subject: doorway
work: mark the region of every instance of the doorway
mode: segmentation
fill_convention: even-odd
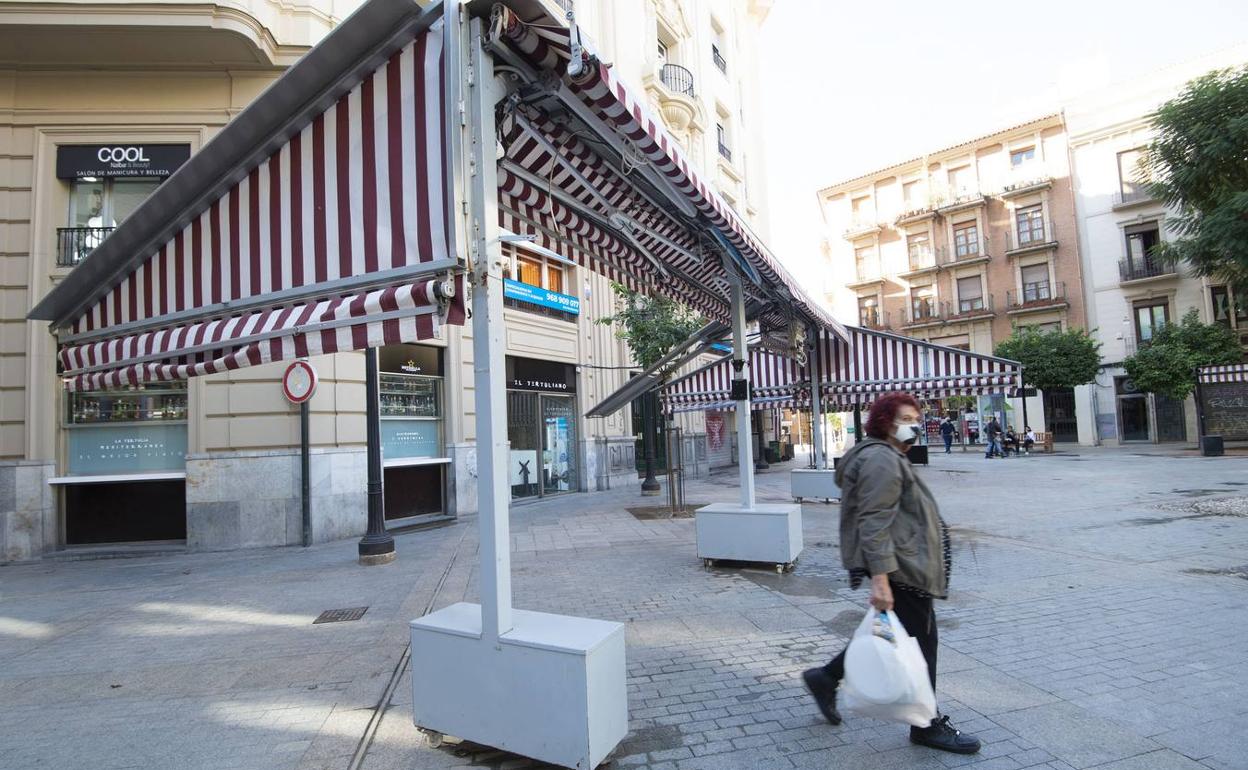
[[[508,395],[508,435],[510,443],[510,482],[513,498],[543,497],[578,490],[576,405],[574,395],[510,391]]]
[[[1128,377],[1115,377],[1115,385],[1121,441],[1150,441],[1149,407],[1147,394],[1140,392]]]
[[[1067,387],[1048,388],[1043,391],[1043,401],[1047,427],[1052,434],[1055,442],[1074,442],[1078,440],[1078,427],[1075,409],[1075,398],[1073,388]]]

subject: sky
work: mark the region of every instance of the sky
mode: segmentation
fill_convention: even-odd
[[[1188,0],[1179,3],[1154,0],[1053,0],[1032,4],[964,0],[955,4],[925,0],[879,0],[849,3],[838,0],[777,0],[763,27],[760,56],[771,248],[789,268],[804,280],[817,281],[822,223],[815,192],[823,187],[1061,109],[1064,100],[1180,62],[1248,41],[1248,1]]]

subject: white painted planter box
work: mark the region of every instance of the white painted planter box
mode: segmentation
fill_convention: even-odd
[[[717,503],[696,510],[695,517],[698,557],[705,560],[724,560],[771,563],[778,565],[790,565],[797,559],[803,548],[801,509],[798,504],[757,504],[751,509],[744,509],[739,504]]]
[[[414,724],[425,731],[453,736],[564,767],[591,770],[601,763],[626,735],[628,727],[624,626],[618,623],[513,609],[514,629],[500,636],[497,646],[481,638],[481,608],[478,604],[458,603],[410,622]]]
[[[835,470],[829,469],[793,469],[791,473],[791,492],[793,497],[799,501],[807,499],[839,500],[841,495],[840,489],[835,480]]]

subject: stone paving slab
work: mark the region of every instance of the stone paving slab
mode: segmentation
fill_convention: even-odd
[[[862,615],[865,593],[850,591],[838,561],[836,505],[804,504],[805,550],[793,574],[777,575],[770,568],[703,568],[694,551],[692,519],[639,520],[626,511],[640,500],[632,489],[557,498],[512,507],[515,606],[615,620],[627,624],[630,733],[612,760],[616,766],[658,768],[1045,768],[1049,770],[1248,769],[1248,698],[1248,583],[1236,570],[1248,562],[1248,523],[1233,500],[1247,495],[1248,459],[1143,457],[1129,451],[1079,450],[1072,454],[988,461],[973,453],[936,456],[923,472],[955,529],[954,592],[938,609],[941,649],[939,699],[958,726],[986,738],[985,750],[975,758],[942,754],[908,744],[905,727],[852,717],[835,729],[822,721],[797,675],[838,652]],[[0,568],[0,764],[6,767],[345,768],[406,645],[406,621],[424,610],[479,596],[475,522],[467,517],[448,528],[400,536],[398,562],[378,569],[357,567],[354,542],[256,552],[154,556],[122,561],[58,562]],[[541,763],[467,743],[432,749],[410,723],[411,680],[404,674],[365,759],[364,768],[539,768]],[[690,482],[687,499],[706,503],[736,498],[735,477]],[[785,501],[788,475],[784,465],[758,476],[759,499]],[[370,606],[361,621],[312,627],[311,620],[324,608]]]

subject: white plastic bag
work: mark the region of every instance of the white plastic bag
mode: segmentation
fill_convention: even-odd
[[[842,684],[843,704],[847,711],[863,716],[927,727],[936,716],[935,696],[930,683],[926,662],[917,641],[908,634],[893,611],[881,612],[870,607],[850,642],[846,653],[844,680]]]

